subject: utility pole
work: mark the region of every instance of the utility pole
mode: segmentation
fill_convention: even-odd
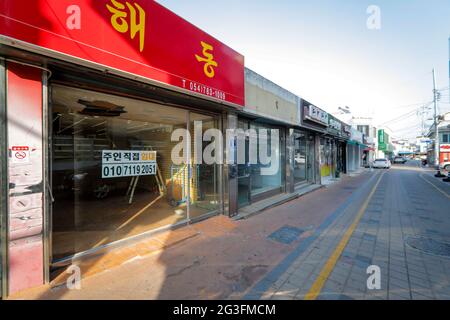
[[[434,116],[435,137],[435,165],[437,170],[439,170],[440,153],[439,136],[438,123],[437,102],[437,98],[438,92],[436,86],[436,76],[434,67],[432,71],[433,75],[433,86]]]

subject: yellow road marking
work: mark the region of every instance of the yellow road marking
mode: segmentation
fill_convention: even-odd
[[[350,227],[347,230],[336,248],[325,264],[321,271],[319,275],[304,298],[304,300],[315,300],[320,293],[326,281],[333,270],[338,260],[342,253],[365,212],[371,199],[373,196],[381,180],[385,173],[384,171],[378,179],[375,185],[367,198],[358,212],[358,213]]]
[[[444,191],[438,187],[433,183],[429,181],[426,178],[425,179],[423,174],[421,174],[420,177],[425,181],[432,186],[437,190],[443,194],[445,196],[450,199],[450,195],[448,194]]]

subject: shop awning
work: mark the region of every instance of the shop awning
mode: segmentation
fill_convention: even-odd
[[[353,140],[349,140],[348,139],[347,144],[352,145],[358,145],[364,147],[362,148],[367,148],[368,146],[360,142]]]

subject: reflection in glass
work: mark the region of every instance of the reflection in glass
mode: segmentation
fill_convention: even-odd
[[[278,146],[273,150],[272,146],[271,129],[279,130],[279,129],[263,124],[255,123],[251,123],[250,128],[255,130],[255,132],[259,134],[260,130],[266,130],[267,136],[266,146],[267,150],[261,150],[264,153],[270,158],[272,157],[272,152],[275,152],[274,158],[275,163],[271,163],[266,165],[262,164],[259,159],[261,143],[258,136],[258,143],[256,143],[257,139],[250,139],[250,143],[255,143],[252,149],[257,151],[258,157],[258,164],[251,164],[251,195],[254,196],[275,190],[281,190],[283,182],[281,160],[281,151],[282,145],[278,139]],[[272,175],[261,175],[261,168],[268,168],[272,165],[278,164],[278,169],[276,173]],[[281,137],[281,133],[279,133],[279,137]]]
[[[202,156],[202,160],[200,164],[195,164],[193,158],[192,163],[191,190],[190,195],[191,199],[190,210],[190,218],[194,219],[208,213],[214,212],[220,209],[219,174],[220,164],[206,164]],[[203,138],[205,132],[210,129],[219,129],[219,121],[217,117],[208,116],[195,113],[190,113],[190,119],[191,123],[190,128],[192,139],[194,142],[194,122],[196,121],[201,123],[202,132],[199,140],[202,144],[200,150],[202,154],[207,146],[215,142],[214,137],[212,141],[203,141],[202,136]],[[194,150],[194,143],[193,141],[191,149]],[[219,141],[215,146],[219,147]],[[212,156],[217,156],[214,152]],[[194,151],[191,152],[194,156]]]
[[[242,157],[245,163],[238,163],[238,206],[242,207],[251,203],[260,197],[264,197],[266,193],[278,193],[282,192],[284,181],[284,172],[281,164],[285,155],[284,146],[284,142],[281,138],[283,134],[282,130],[276,127],[243,119],[239,119],[238,124],[238,129],[245,133],[242,145],[238,142],[237,145],[237,155]],[[263,144],[259,140],[259,132],[264,129],[267,135],[265,143],[265,150],[260,150]],[[261,164],[260,151],[270,159],[274,158],[273,163],[265,164]],[[278,143],[272,147],[272,129],[278,130]],[[270,169],[276,168],[278,169],[273,175],[261,174],[264,168]],[[251,150],[254,154],[250,154]]]
[[[217,173],[214,168],[194,167],[192,178],[195,182],[190,185],[187,165],[174,165],[171,158],[172,149],[179,142],[171,142],[171,135],[174,130],[187,127],[188,111],[137,100],[90,91],[60,86],[52,86],[52,109],[53,113],[52,134],[52,190],[55,200],[52,213],[53,239],[52,251],[55,260],[161,227],[175,224],[184,221],[188,218],[188,195],[190,190],[192,198],[192,215],[200,214],[218,208]],[[102,178],[102,154],[103,150],[142,151],[156,151],[157,170],[155,175],[147,175],[138,174],[128,177]],[[216,126],[216,120],[209,118],[207,127]]]
[[[244,155],[244,163],[238,163],[238,207],[244,207],[250,203],[250,172],[251,168],[249,164],[249,137],[247,133],[243,138],[243,145],[237,144],[237,155]],[[249,122],[241,119],[238,119],[238,129],[242,130],[248,133],[249,126]]]
[[[295,132],[294,135],[294,180],[295,184],[303,182],[307,180],[307,143],[306,134],[302,132]]]

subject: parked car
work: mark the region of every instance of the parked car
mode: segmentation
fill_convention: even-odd
[[[397,156],[395,157],[393,162],[395,163],[399,163],[403,164],[407,162],[408,161],[404,158],[400,156]]]
[[[373,168],[377,168],[388,169],[391,167],[391,163],[390,160],[386,159],[376,159],[373,163]]]
[[[447,171],[448,172],[450,172],[450,162],[444,162],[440,164],[440,169],[443,169]]]

